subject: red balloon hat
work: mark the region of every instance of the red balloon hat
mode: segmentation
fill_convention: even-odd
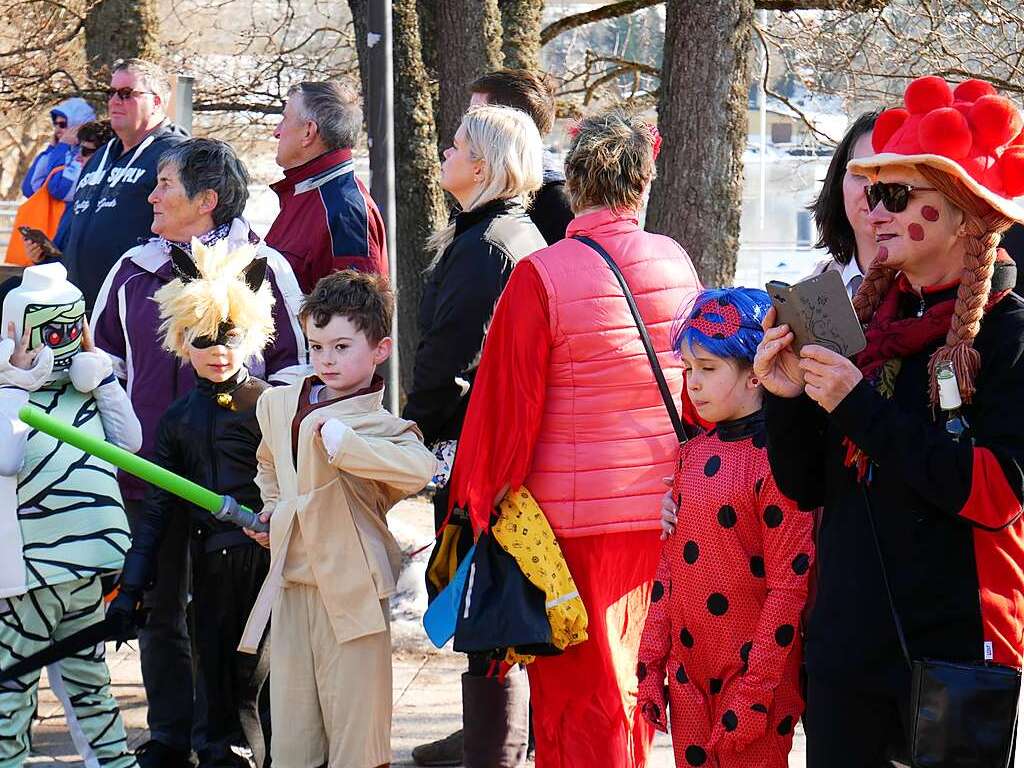
[[[953,89],[939,76],[926,76],[912,81],[906,88],[903,108],[888,109],[878,116],[872,135],[872,145],[877,154],[851,161],[849,169],[873,178],[881,167],[897,165],[926,165],[958,178],[976,195],[1009,218],[1024,222],[1024,208],[1013,199],[1024,194],[1024,117],[1017,105],[997,93],[990,83],[975,79],[964,81]]]

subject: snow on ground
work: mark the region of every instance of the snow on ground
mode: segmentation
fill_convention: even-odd
[[[428,605],[424,577],[427,562],[433,543],[433,506],[428,496],[424,495],[402,501],[388,516],[388,524],[403,553],[403,566],[398,580],[397,591],[390,603],[392,618],[391,630],[393,647],[396,652],[417,653],[435,653],[439,652],[428,639],[422,625],[422,616]],[[422,549],[415,557],[410,555]]]

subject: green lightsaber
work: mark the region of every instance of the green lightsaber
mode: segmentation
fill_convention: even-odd
[[[259,532],[269,531],[269,523],[263,523],[255,513],[228,495],[220,495],[196,483],[55,418],[36,407],[27,405],[20,409],[18,415],[21,421],[35,429],[76,447],[197,506],[208,511],[220,520]]]

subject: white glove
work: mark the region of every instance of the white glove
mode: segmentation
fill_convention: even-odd
[[[321,437],[330,460],[333,461],[348,433],[352,431],[351,427],[342,421],[336,418],[331,418],[322,424],[320,432]]]
[[[80,351],[74,355],[70,368],[70,378],[75,389],[84,394],[92,392],[105,379],[113,373],[113,364],[111,358],[104,352],[98,349],[91,351]]]
[[[11,364],[10,359],[16,348],[14,340],[5,337],[0,343],[0,386],[10,386],[29,391],[36,391],[52,376],[54,359],[52,350],[45,346],[39,350],[31,369],[23,369]]]

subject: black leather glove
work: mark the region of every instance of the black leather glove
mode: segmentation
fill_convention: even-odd
[[[142,606],[144,593],[154,580],[151,575],[153,571],[146,557],[139,552],[133,549],[126,556],[118,584],[118,592],[107,608],[107,622],[111,628],[112,635],[110,639],[120,642],[136,638],[140,627],[145,623],[145,612]]]
[[[108,606],[106,614],[106,621],[111,630],[109,639],[119,643],[137,638],[139,629],[145,624],[145,614],[142,604],[142,594],[121,588],[116,596]]]

